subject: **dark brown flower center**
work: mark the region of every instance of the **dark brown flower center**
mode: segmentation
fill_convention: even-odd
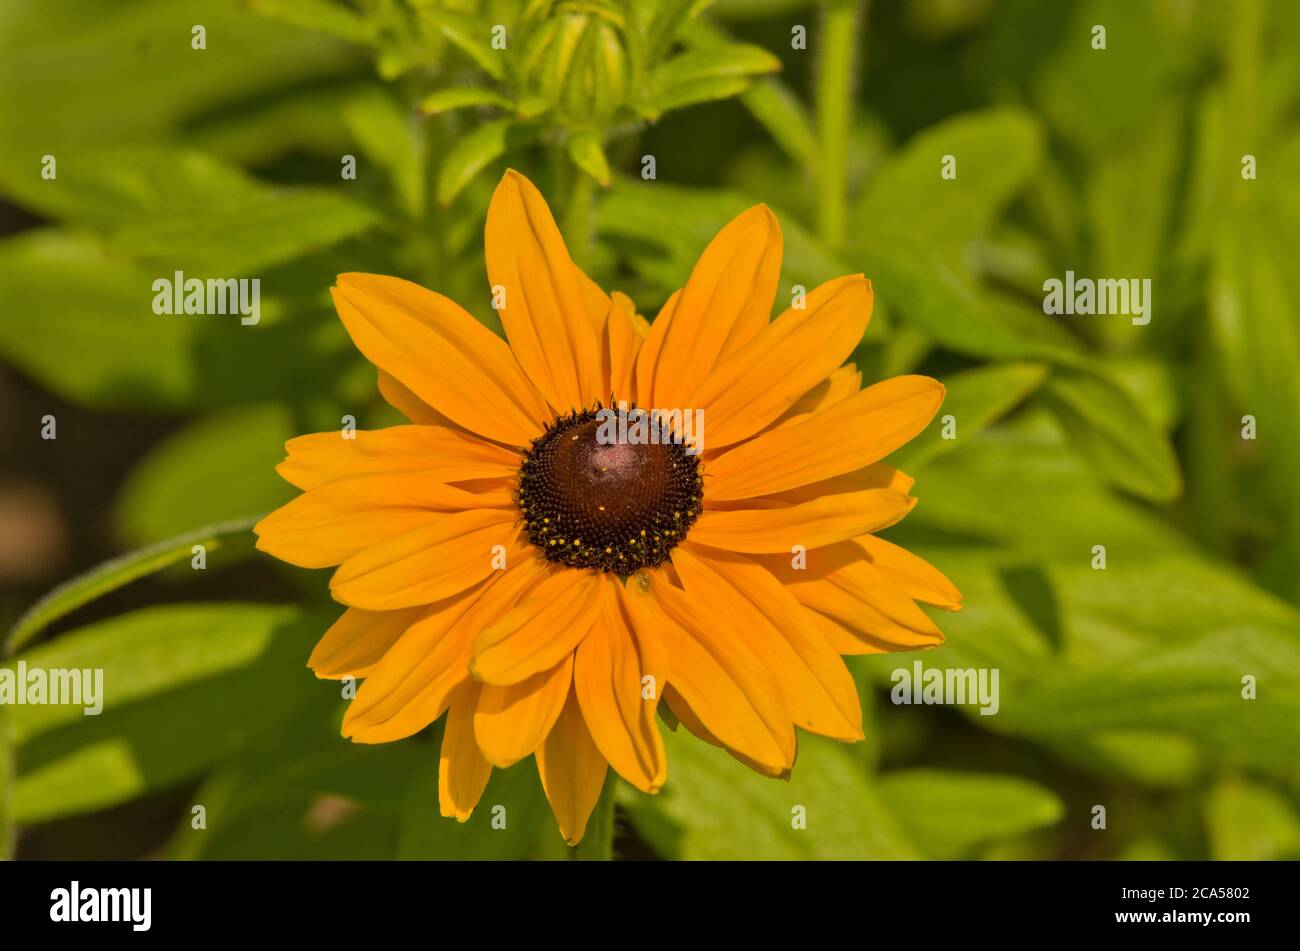
[[[556,418],[526,452],[520,471],[517,501],[524,518],[529,539],[550,560],[573,567],[611,571],[623,576],[662,563],[702,511],[702,479],[698,456],[689,454],[683,444],[668,437],[646,439],[646,431],[633,426],[620,431],[616,419],[597,408]]]

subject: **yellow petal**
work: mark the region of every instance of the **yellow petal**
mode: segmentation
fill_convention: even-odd
[[[635,372],[636,400],[641,407],[654,409],[654,382],[658,367],[660,355],[665,342],[668,329],[671,323],[682,293],[681,288],[672,294],[662,307],[654,322],[647,329],[637,356]],[[669,409],[673,407],[658,407]]]
[[[483,684],[474,716],[475,735],[483,755],[496,767],[505,768],[535,752],[542,744],[558,718],[568,696],[573,682],[573,658],[571,654],[554,668],[534,675],[512,685]]]
[[[635,399],[635,366],[643,338],[635,326],[633,314],[620,299],[621,295],[616,295],[612,300],[603,329],[602,341],[605,354],[605,374],[608,379],[606,401],[611,396],[617,400],[631,401]]]
[[[417,733],[443,713],[454,690],[469,678],[469,663],[476,634],[510,609],[526,589],[541,575],[541,558],[520,558],[474,589],[434,605],[396,641],[373,668],[347,710],[343,722],[343,734],[358,742],[372,743],[387,742]]]
[[[601,396],[600,363],[597,333],[589,317],[577,269],[568,252],[546,202],[531,182],[514,170],[508,170],[497,187],[488,210],[485,235],[487,270],[492,286],[505,292],[505,305],[498,312],[516,358],[556,413],[585,408]]]
[[[477,684],[466,683],[450,707],[440,750],[439,771],[439,798],[441,815],[465,822],[473,812],[490,778],[492,768],[480,751],[475,740],[473,725],[473,715],[479,688]]]
[[[332,292],[338,312],[358,349],[371,361],[409,388],[416,396],[466,429],[510,445],[525,446],[540,433],[551,416],[536,389],[528,381],[506,343],[447,298],[412,283],[390,277],[358,273],[340,275]]]
[[[777,576],[800,603],[825,615],[868,644],[890,650],[936,646],[943,641],[943,635],[934,623],[903,590],[869,562],[862,547],[850,542],[808,552],[805,569],[799,570],[791,568],[788,558],[768,557],[759,560]]]
[[[683,543],[671,554],[688,594],[698,599],[705,598],[723,615],[733,620],[736,636],[745,638],[775,677],[796,724],[812,732],[850,742],[863,738],[860,700],[851,674],[813,625],[805,608],[762,566],[744,556]]]
[[[854,364],[845,364],[832,372],[830,376],[801,397],[771,425],[775,427],[788,425],[802,421],[811,414],[832,407],[860,390],[862,376]]]
[[[538,673],[552,668],[575,649],[589,630],[600,607],[598,573],[590,571],[559,568],[551,570],[509,613],[482,631],[476,640],[471,668],[474,677],[489,683],[504,684],[516,683]]]
[[[353,476],[313,488],[265,517],[254,528],[258,548],[299,567],[316,568],[337,565],[368,549],[399,539],[405,534],[443,522],[452,513],[485,510],[495,512],[491,520],[501,522],[513,505],[512,493],[504,487],[491,493],[475,493],[429,480],[416,473],[379,473]]]
[[[689,530],[688,538],[695,542],[724,550],[751,553],[790,553],[796,545],[811,549],[879,530],[897,522],[909,512],[916,500],[892,489],[872,489],[864,491],[824,496],[810,501],[785,507],[728,511],[706,510]]]
[[[616,400],[633,401],[636,395],[633,388],[636,359],[644,335],[635,322],[635,309],[626,294],[616,293],[609,296],[579,268],[579,280],[587,310],[597,331],[601,364],[601,387],[599,399],[608,404],[612,396]]]
[[[563,710],[536,756],[539,776],[565,841],[574,846],[583,838],[589,818],[598,800],[605,781],[608,766],[591,737],[574,694],[570,692]]]
[[[668,321],[663,323],[662,342],[654,366],[652,406],[662,408],[695,408],[686,399],[693,394],[715,365],[741,349],[768,326],[781,265],[783,245],[779,223],[768,207],[759,204],[736,217],[715,236],[697,262]],[[653,336],[659,322],[650,329]]]
[[[800,398],[824,380],[847,359],[861,340],[872,311],[871,283],[858,274],[823,284],[808,295],[805,309],[787,310],[747,345],[719,363],[680,405],[704,409],[708,428],[707,445],[714,448],[730,445],[758,432],[793,407]]]
[[[443,483],[472,479],[511,476],[518,472],[521,455],[462,431],[439,426],[405,425],[372,431],[359,430],[346,439],[337,431],[300,436],[286,442],[287,457],[277,468],[277,473],[299,489],[310,489],[334,480],[356,475],[389,472],[420,472],[424,478]]]
[[[342,563],[331,581],[331,594],[343,604],[375,610],[387,610],[436,602],[466,589],[491,574],[497,545],[509,552],[518,537],[517,513],[508,509],[485,509],[442,515],[430,523],[360,551]]]
[[[658,582],[649,593],[631,585],[628,600],[638,630],[644,625],[653,626],[672,659],[670,684],[684,698],[707,729],[729,748],[761,765],[772,775],[785,775],[793,764],[797,742],[790,714],[769,671],[747,646],[729,635],[731,628],[707,606],[687,597],[683,590]]]
[[[382,397],[394,408],[403,414],[412,423],[423,425],[438,425],[452,427],[456,425],[447,417],[423,401],[410,389],[384,370],[378,368],[377,377],[377,385]]]
[[[903,376],[881,382],[799,422],[768,431],[722,454],[707,466],[707,492],[712,499],[739,499],[769,494],[827,479],[874,464],[922,431],[942,403],[944,388],[937,381],[922,376]]]
[[[752,770],[770,778],[789,779],[790,769],[787,765],[771,765],[755,760],[734,747],[730,747],[711,732],[680,693],[670,684],[665,690],[664,701],[682,726],[695,737],[721,749]]]
[[[874,566],[883,574],[900,587],[913,599],[948,610],[960,610],[963,598],[960,592],[946,576],[920,557],[884,539],[869,534],[855,538],[856,543],[865,550]]]
[[[313,650],[307,664],[319,678],[338,679],[350,676],[360,678],[365,677],[391,647],[426,611],[426,607],[415,607],[395,611],[375,612],[349,607],[326,632]]]
[[[871,489],[891,489],[904,494],[909,494],[916,481],[913,477],[885,463],[877,462],[858,470],[782,491],[752,498],[738,499],[719,499],[710,497],[706,487],[705,508],[730,511],[761,508],[778,508],[809,502],[824,496],[859,492]]]
[[[627,780],[645,793],[657,793],[667,776],[667,758],[654,714],[662,685],[659,672],[652,671],[624,613],[619,582],[609,577],[601,580],[601,611],[577,650],[574,672],[574,686],[585,721],[603,757]]]

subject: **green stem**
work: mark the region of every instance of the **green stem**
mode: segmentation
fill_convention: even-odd
[[[611,771],[606,777],[605,782],[597,802],[589,819],[584,837],[573,850],[572,857],[579,861],[610,861],[613,857],[614,823],[615,806],[614,801],[617,781]]]
[[[840,247],[845,239],[847,216],[847,159],[849,130],[852,117],[855,58],[858,24],[865,4],[860,0],[829,0],[823,14],[815,83],[816,117],[820,156],[818,183],[818,227],[821,238],[833,247]]]

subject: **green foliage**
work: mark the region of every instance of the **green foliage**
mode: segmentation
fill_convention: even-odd
[[[968,774],[920,769],[887,773],[881,779],[881,793],[914,838],[932,857],[959,858],[980,843],[1015,837],[1060,822],[1065,807],[1050,790],[1018,778],[983,774]]]
[[[202,546],[204,554],[232,548],[249,547],[252,519],[228,522],[189,532],[125,554],[59,586],[33,605],[16,623],[6,638],[5,647],[11,652],[25,645],[44,628],[80,607],[133,581],[183,561],[192,561],[196,557],[195,546]]]
[[[664,857],[686,859],[900,859],[920,856],[871,778],[847,749],[821,737],[801,737],[798,766],[788,782],[775,782],[758,774],[680,729],[666,737],[672,772],[668,786],[654,799],[632,794],[621,800],[638,832]]]
[[[18,822],[37,822],[104,807],[177,784],[234,755],[252,741],[328,694],[337,697],[336,688],[301,675],[303,658],[325,623],[325,615],[282,606],[224,603],[142,609],[68,633],[19,657],[31,668],[103,670],[104,688],[112,699],[98,716],[85,716],[81,707],[68,705],[12,706],[10,720],[16,750],[17,780],[13,789],[13,810]],[[16,670],[17,659],[5,665]]]
[[[867,381],[913,371],[941,378],[947,399],[929,428],[888,460],[916,477],[917,509],[887,536],[930,560],[964,592],[962,612],[936,615],[947,641],[933,652],[853,658],[869,742],[853,748],[803,734],[790,782],[766,780],[671,722],[669,783],[653,798],[615,782],[620,847],[683,859],[1071,857],[1293,859],[1300,855],[1300,414],[1300,271],[1300,73],[1285,53],[1300,43],[1300,18],[1288,3],[1256,1],[1235,8],[1082,0],[1034,18],[1014,4],[910,5],[902,17],[848,2],[827,18],[809,2],[572,1],[16,0],[0,17],[0,195],[36,223],[0,240],[0,359],[69,426],[129,433],[135,413],[174,418],[103,494],[111,502],[77,543],[109,535],[129,551],[38,598],[9,630],[6,665],[103,668],[109,701],[98,717],[69,706],[0,706],[0,856],[22,847],[21,828],[179,789],[207,812],[202,830],[181,812],[166,852],[175,858],[549,858],[567,856],[530,759],[494,773],[478,811],[463,825],[438,815],[440,723],[402,743],[365,748],[339,739],[340,685],[315,680],[303,664],[337,611],[316,579],[250,561],[251,520],[294,494],[273,471],[289,436],[337,427],[345,414],[371,429],[397,421],[332,311],[327,289],[344,270],[394,274],[434,287],[500,333],[483,272],[482,223],[495,180],[507,165],[525,170],[548,198],[585,270],[652,320],[722,224],[760,200],[777,211],[785,241],[777,311],[802,287],[860,271],[872,280],[876,315],[853,357]],[[1153,321],[1045,315],[1042,282],[1069,269],[1081,276],[1152,279]],[[998,669],[999,713],[890,704],[893,670],[923,665]],[[153,313],[153,282],[179,270],[192,277],[259,277],[262,320]],[[1135,815],[1089,845],[1080,787]],[[164,571],[176,605],[148,607],[155,587],[128,583]],[[233,572],[189,571],[194,544]],[[790,22],[809,23],[809,49],[790,47]],[[1106,51],[1090,45],[1094,23],[1108,25]],[[193,24],[206,26],[206,49],[191,46]],[[50,468],[27,446],[33,473]]]

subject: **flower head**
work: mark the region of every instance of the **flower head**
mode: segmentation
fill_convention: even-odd
[[[937,646],[943,635],[916,602],[957,610],[962,595],[927,562],[873,534],[901,520],[915,503],[911,478],[880,461],[925,428],[942,401],[944,387],[928,377],[902,376],[865,388],[849,359],[871,316],[872,286],[861,274],[832,280],[771,321],[782,254],[781,230],[769,208],[756,205],[723,228],[650,326],[621,294],[607,295],[573,263],[543,197],[527,179],[511,170],[495,190],[486,225],[487,266],[508,344],[447,298],[401,279],[367,274],[341,274],[332,295],[357,348],[378,367],[380,392],[411,424],[355,434],[320,433],[291,440],[279,472],[304,493],[257,525],[260,549],[302,567],[336,567],[330,591],[347,609],[320,642],[308,663],[321,677],[365,679],[344,718],[343,733],[361,743],[409,737],[445,714],[439,783],[442,814],[468,819],[493,769],[533,756],[565,840],[580,840],[610,767],[644,793],[658,792],[669,772],[657,718],[661,701],[689,731],[768,776],[785,776],[795,762],[796,727],[846,741],[862,738],[860,701],[841,656]]]

